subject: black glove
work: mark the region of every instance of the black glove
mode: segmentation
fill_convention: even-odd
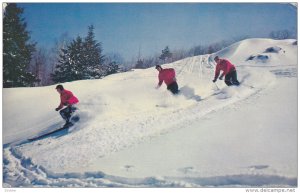
[[[57,111],[58,111],[61,109],[59,108],[54,109]]]
[[[215,82],[214,83],[218,80],[216,79],[215,79],[211,81]]]

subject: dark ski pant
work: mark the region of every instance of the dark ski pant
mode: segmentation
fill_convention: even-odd
[[[179,90],[178,91],[178,86],[177,82],[175,82],[171,83],[171,84],[167,86],[167,89],[173,93],[174,94],[178,94]]]
[[[69,106],[63,109],[59,112],[62,117],[66,122],[67,123],[69,123],[72,113],[76,111],[77,109],[77,108],[73,106]]]
[[[226,85],[231,86],[231,85],[235,85],[238,86],[240,84],[238,80],[237,79],[237,74],[236,70],[229,72],[225,77],[225,81]]]

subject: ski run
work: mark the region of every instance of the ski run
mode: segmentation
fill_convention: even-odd
[[[214,54],[197,56],[166,64],[161,67],[175,69],[181,94],[174,96],[168,92],[164,84],[160,89],[155,89],[157,82],[157,72],[154,67],[143,70],[134,70],[109,76],[99,80],[87,80],[64,83],[64,87],[71,90],[79,99],[79,111],[80,121],[68,130],[63,130],[38,140],[28,141],[27,139],[47,133],[65,124],[55,109],[59,103],[59,96],[55,89],[55,85],[44,87],[3,89],[3,187],[28,187],[297,187],[297,40],[248,39],[236,43]],[[216,56],[230,60],[236,67],[240,86],[227,87],[221,79],[213,83],[215,64],[212,59]]]

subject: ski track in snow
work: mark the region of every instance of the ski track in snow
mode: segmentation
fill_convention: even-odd
[[[3,170],[4,176],[4,182],[3,187],[8,188],[15,187],[11,185],[18,185],[18,187],[96,187],[141,187],[139,188],[148,187],[176,187],[180,188],[187,187],[248,187],[254,186],[275,187],[288,187],[297,185],[297,178],[290,178],[273,175],[245,174],[209,177],[158,177],[136,178],[128,178],[109,175],[102,172],[69,173],[54,173],[41,166],[35,165],[30,158],[23,157],[21,153],[13,147],[4,149],[4,161],[5,166]],[[252,166],[256,168],[261,166]]]
[[[60,170],[70,171],[79,165],[86,167],[102,157],[121,150],[141,143],[146,140],[180,129],[210,113],[247,98],[253,96],[269,86],[276,84],[275,76],[284,77],[297,77],[297,67],[278,67],[273,70],[262,70],[258,72],[253,70],[249,67],[241,66],[238,71],[242,84],[238,87],[227,87],[221,86],[217,94],[212,91],[199,96],[187,85],[182,85],[182,94],[175,97],[171,96],[167,91],[159,91],[167,99],[149,110],[135,112],[133,108],[125,117],[123,112],[113,115],[116,121],[105,120],[91,114],[85,109],[94,108],[98,105],[105,106],[105,100],[101,105],[91,98],[91,105],[86,104],[81,113],[81,124],[72,128],[69,132],[56,134],[46,138],[28,143],[23,141],[12,143],[3,149],[3,175],[4,187],[228,187],[275,186],[297,186],[297,178],[293,178],[271,175],[242,174],[210,177],[164,177],[128,178],[109,175],[102,172],[75,172],[59,173]],[[204,56],[188,58],[169,65],[176,68],[178,80],[186,74],[198,71],[197,77],[202,81],[206,72],[212,77],[213,66],[209,62],[209,55]],[[51,151],[51,162],[48,162],[47,151]],[[176,104],[184,101],[184,105],[177,108]],[[253,166],[254,169],[260,169],[267,166]],[[193,168],[185,168],[182,172],[188,172]],[[88,152],[79,156],[77,152]],[[264,77],[260,83],[256,81]],[[151,112],[148,117],[144,115]],[[33,146],[36,151],[31,151]],[[131,81],[129,78],[123,81]],[[201,98],[200,102],[196,100]]]

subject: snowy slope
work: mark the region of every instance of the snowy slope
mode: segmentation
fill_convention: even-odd
[[[214,56],[218,55],[218,56],[226,58],[230,58],[232,62],[238,66],[243,65],[247,65],[256,66],[254,65],[263,66],[267,66],[290,65],[294,66],[297,65],[297,61],[295,57],[297,54],[297,41],[292,39],[281,41],[283,40],[260,39],[249,39],[242,41],[238,42],[216,53],[211,55],[210,60],[211,61],[213,60]],[[250,59],[252,55],[253,59]]]
[[[65,88],[72,91],[80,100],[79,108],[80,122],[67,131],[60,132],[43,139],[31,142],[25,142],[29,137],[47,132],[60,126],[63,122],[55,109],[59,102],[59,96],[54,87],[3,89],[3,106],[4,186],[53,187],[161,187],[260,186],[296,186],[297,182],[297,47],[294,40],[249,39],[232,45],[214,54],[188,58],[163,66],[175,68],[177,75],[178,83],[181,88],[181,95],[173,96],[167,91],[165,86],[156,91],[157,71],[153,68],[112,75],[100,80],[92,80],[78,81],[64,84]],[[230,59],[237,66],[238,78],[243,84],[239,87],[227,87],[219,80],[216,85],[211,82],[214,75],[214,65],[211,60],[216,55]],[[260,56],[247,60],[251,56],[266,55],[262,61]],[[264,52],[274,47],[275,53]]]

